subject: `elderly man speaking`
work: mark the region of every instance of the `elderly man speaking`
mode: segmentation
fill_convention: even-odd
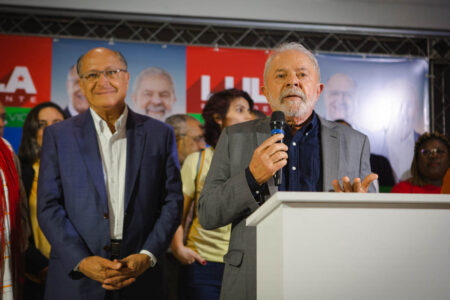
[[[126,61],[121,53],[104,48],[94,48],[79,58],[77,67],[81,88],[89,103],[90,109],[82,114],[46,128],[43,138],[38,188],[38,219],[42,230],[52,246],[50,257],[45,299],[162,299],[162,269],[157,260],[166,250],[176,229],[180,223],[183,201],[176,145],[173,132],[168,125],[148,117],[134,113],[126,106],[125,101],[129,80]]]
[[[319,66],[314,56],[299,43],[282,44],[272,52],[266,63],[264,74],[264,86],[262,90],[269,102],[273,111],[283,111],[288,125],[284,134],[270,135],[269,119],[259,119],[224,129],[217,145],[214,157],[199,202],[198,214],[201,225],[208,230],[232,223],[232,228],[228,253],[224,257],[225,269],[220,299],[256,299],[256,228],[245,226],[245,219],[261,205],[276,188],[271,178],[277,170],[282,169],[283,179],[278,189],[284,191],[330,191],[360,192],[375,191],[371,182],[377,178],[377,174],[371,174],[369,158],[370,153],[368,138],[362,134],[342,125],[319,118],[313,109],[323,89],[320,79]],[[343,187],[336,178],[342,178]],[[285,143],[278,143],[282,138]]]

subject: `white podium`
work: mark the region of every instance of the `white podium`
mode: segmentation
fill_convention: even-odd
[[[450,299],[450,195],[318,193],[304,192],[278,192],[247,219],[247,226],[257,226],[257,299],[316,299]]]

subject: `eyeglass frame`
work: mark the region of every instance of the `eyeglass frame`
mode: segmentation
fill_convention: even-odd
[[[89,72],[86,74],[80,74],[79,77],[87,81],[93,82],[99,79],[102,73],[106,78],[111,79],[112,75],[113,76],[120,74],[120,72],[128,72],[128,70],[126,69],[122,69],[118,68],[120,69],[107,70],[99,71],[95,71]],[[95,77],[91,79],[86,76],[94,75],[92,74],[95,74]]]
[[[425,157],[430,157],[433,153],[433,155],[440,156],[447,153],[447,151],[439,148],[425,149],[423,148],[419,150],[420,154]]]

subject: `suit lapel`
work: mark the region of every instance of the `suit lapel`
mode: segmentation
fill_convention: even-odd
[[[107,197],[102,162],[100,154],[95,126],[90,112],[89,110],[78,117],[75,122],[76,125],[75,130],[75,134],[80,150],[79,148],[82,157],[99,195],[103,203],[108,207]]]
[[[321,145],[322,159],[323,181],[323,191],[333,190],[332,181],[334,179],[338,179],[339,161],[339,136],[332,123],[322,119],[320,119],[321,129]]]
[[[126,170],[125,185],[125,201],[124,206],[125,212],[130,201],[131,197],[135,184],[138,172],[139,171],[142,159],[143,150],[145,143],[146,136],[142,126],[143,126],[143,123],[139,121],[138,115],[129,109],[128,111],[127,128],[126,134],[127,138]]]

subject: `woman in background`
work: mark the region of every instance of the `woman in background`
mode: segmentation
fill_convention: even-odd
[[[21,165],[22,174],[22,178],[29,203],[29,213],[30,225],[32,233],[29,243],[30,244],[26,253],[26,278],[24,299],[43,299],[44,293],[45,283],[48,267],[48,260],[50,252],[50,245],[39,227],[37,219],[37,183],[38,179],[40,150],[42,145],[42,140],[44,129],[48,126],[64,120],[64,115],[62,109],[54,103],[50,102],[46,102],[37,105],[30,111],[24,123],[22,137],[18,153]]]
[[[228,252],[228,247],[231,225],[226,226],[213,230],[206,230],[200,225],[197,214],[198,199],[211,163],[212,157],[221,132],[225,127],[254,119],[251,113],[253,108],[253,100],[246,92],[235,89],[229,89],[211,95],[202,112],[202,116],[205,122],[205,141],[211,146],[202,151],[190,154],[185,160],[181,171],[184,199],[183,225],[192,202],[195,201],[194,217],[190,228],[179,227],[172,241],[171,248],[174,255],[184,266],[182,270],[180,279],[181,289],[180,299],[210,300],[219,299],[224,268],[223,257]],[[183,236],[187,232],[187,240],[185,245],[183,242]]]
[[[447,138],[443,135],[439,133],[425,133],[420,136],[415,145],[414,151],[414,155],[411,167],[411,171],[412,177],[405,181],[400,182],[392,188],[392,193],[440,193],[444,177],[450,165],[449,153],[450,151],[450,144]]]

